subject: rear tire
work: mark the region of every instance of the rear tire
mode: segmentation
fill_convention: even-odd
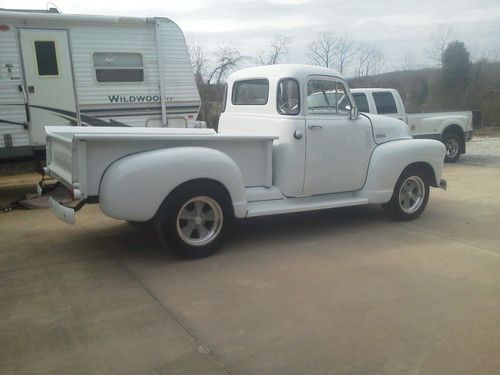
[[[209,256],[218,251],[224,241],[228,225],[231,220],[231,203],[227,193],[223,188],[215,184],[194,182],[188,185],[184,185],[169,195],[160,208],[155,219],[155,227],[157,235],[164,246],[169,248],[185,259],[196,259]]]
[[[393,219],[401,221],[407,221],[416,219],[424,210],[427,204],[429,197],[429,188],[428,177],[424,170],[415,167],[411,167],[404,170],[400,176],[396,184],[390,201],[386,203],[382,206],[385,213]]]
[[[460,152],[462,140],[458,134],[454,133],[445,133],[442,137],[442,142],[446,148],[445,160],[443,160],[447,163],[452,163],[456,162],[459,158],[461,153]]]

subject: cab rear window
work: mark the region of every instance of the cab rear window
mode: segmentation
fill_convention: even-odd
[[[235,82],[233,86],[232,101],[232,105],[263,105],[267,104],[268,99],[269,87],[269,83],[267,79],[254,79],[250,80],[246,80]]]
[[[363,93],[353,93],[353,96],[359,111],[360,112],[370,113],[369,112],[369,108],[367,98],[365,94]]]
[[[388,92],[374,92],[373,96],[376,106],[378,114],[392,114],[397,113],[397,109],[395,101],[392,93]]]

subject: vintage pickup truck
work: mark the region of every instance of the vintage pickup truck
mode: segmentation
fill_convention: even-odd
[[[425,208],[429,197],[429,186],[445,188],[447,183],[440,178],[446,148],[442,143],[434,140],[412,138],[406,125],[400,120],[374,115],[359,114],[345,80],[335,70],[304,65],[276,65],[244,69],[232,74],[227,81],[225,108],[220,120],[218,133],[210,129],[47,127],[47,174],[56,178],[70,190],[75,201],[64,205],[50,198],[50,206],[58,217],[70,223],[75,222],[75,211],[86,203],[99,203],[102,212],[108,216],[133,222],[153,222],[161,242],[185,258],[198,258],[214,253],[222,243],[228,225],[232,219],[369,204],[382,204],[385,211],[395,219],[408,220],[417,218]],[[335,99],[346,95],[348,99],[343,105],[330,98],[325,106],[313,98],[336,92]]]
[[[410,129],[410,132],[414,138],[428,138],[442,141],[446,147],[446,151],[445,162],[455,162],[459,159],[460,155],[466,152],[466,147],[465,143],[473,138],[472,111],[448,112],[422,113],[407,113],[402,99],[398,91],[394,89],[374,88],[360,88],[358,89],[352,89],[351,92],[360,112],[372,113],[400,119],[406,123]]]

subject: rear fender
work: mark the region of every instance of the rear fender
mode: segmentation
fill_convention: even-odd
[[[146,221],[152,219],[165,198],[178,186],[191,180],[204,179],[210,179],[222,184],[229,193],[236,217],[245,217],[247,209],[244,182],[240,171],[235,161],[226,154],[214,149],[202,147],[177,147],[144,152],[127,156],[111,164],[104,174],[100,184],[99,201],[102,211],[110,217],[132,221]]]
[[[389,201],[392,195],[394,187],[400,175],[406,167],[416,164],[431,168],[432,176],[430,183],[433,187],[439,185],[445,152],[445,147],[440,141],[425,139],[411,139],[407,140],[398,140],[385,143],[375,148],[372,154],[365,186],[359,191],[359,195],[367,198],[370,203],[385,203]]]

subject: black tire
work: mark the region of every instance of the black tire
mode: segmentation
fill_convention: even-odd
[[[384,212],[390,217],[395,220],[402,221],[407,221],[417,219],[424,210],[427,204],[429,197],[429,182],[427,174],[422,168],[414,167],[409,167],[404,170],[400,176],[396,184],[390,201],[382,205]],[[405,193],[403,189],[409,190],[413,186],[422,193],[414,195],[415,190],[412,190],[411,198],[407,195]],[[406,188],[402,188],[404,184],[409,184],[409,180],[411,185],[406,185]]]
[[[442,137],[442,142],[446,148],[446,152],[444,161],[447,163],[452,163],[456,162],[459,158],[461,154],[461,147],[462,141],[461,136],[456,133],[445,133]]]
[[[228,226],[232,220],[232,205],[227,192],[223,187],[211,182],[193,182],[181,186],[170,194],[161,205],[155,218],[155,228],[157,235],[164,246],[172,250],[184,259],[197,259],[209,256],[218,251],[224,241]],[[192,215],[187,219],[183,219],[181,215]]]

